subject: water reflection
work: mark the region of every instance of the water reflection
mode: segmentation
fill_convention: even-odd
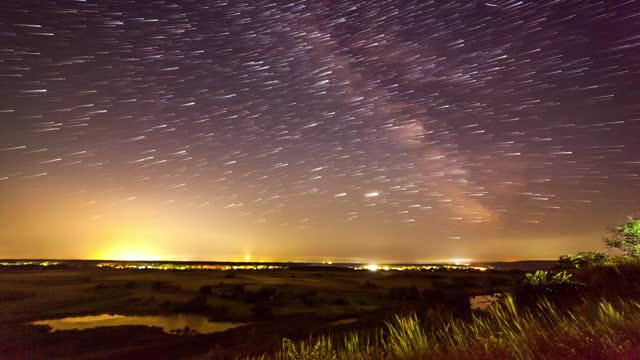
[[[207,318],[201,315],[187,314],[181,314],[161,316],[130,316],[110,314],[95,315],[76,317],[70,317],[59,319],[44,320],[33,322],[34,325],[46,325],[51,327],[51,331],[66,330],[81,330],[99,327],[110,326],[139,325],[162,328],[164,332],[174,334],[187,334],[200,333],[205,334],[225,331],[232,328],[245,325],[245,323],[221,322],[209,322]]]
[[[474,296],[470,297],[469,300],[470,306],[472,310],[488,310],[491,305],[495,303],[501,298],[502,294],[498,293],[493,293],[495,294],[490,294]]]
[[[340,325],[350,324],[354,323],[358,321],[358,318],[345,318],[347,319],[343,319],[331,322],[328,324],[329,326]]]

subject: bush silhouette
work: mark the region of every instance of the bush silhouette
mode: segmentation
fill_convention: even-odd
[[[588,266],[601,265],[606,264],[612,261],[612,257],[604,253],[596,252],[579,252],[575,254],[570,254],[561,256],[559,260],[561,267],[566,268],[580,268]]]
[[[572,275],[565,271],[561,271],[554,274],[543,270],[539,270],[534,273],[527,273],[524,280],[516,288],[514,292],[514,298],[519,304],[530,306],[540,302],[540,301],[547,300],[557,305],[568,306],[575,305],[585,293],[587,289],[586,285],[571,279]]]
[[[613,248],[622,251],[625,255],[636,256],[640,255],[640,217],[637,215],[628,218],[627,222],[618,226],[614,226],[609,229],[609,235],[604,238],[604,241],[609,248]]]

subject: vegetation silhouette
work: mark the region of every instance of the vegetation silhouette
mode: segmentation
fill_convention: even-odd
[[[395,316],[374,329],[353,331],[340,335],[323,335],[296,342],[285,338],[279,349],[271,353],[243,358],[249,360],[381,359],[486,359],[503,357],[510,359],[530,359],[637,358],[640,352],[640,218],[631,216],[624,224],[611,227],[604,243],[619,254],[583,252],[561,256],[555,270],[539,270],[525,274],[519,283],[486,311],[474,311],[469,317],[452,310],[455,292],[475,285],[461,278],[457,283],[434,279],[434,289],[426,289],[420,294],[415,286],[390,288],[388,297],[393,301],[410,302],[427,302],[438,305],[430,307],[425,314],[413,311]]]
[[[635,257],[640,255],[640,218],[640,215],[630,216],[626,222],[620,225],[609,227],[609,235],[604,238],[604,241],[609,248],[616,249],[626,255]]]

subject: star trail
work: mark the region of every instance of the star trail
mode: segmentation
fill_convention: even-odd
[[[568,252],[599,249],[605,227],[640,209],[640,2],[619,0],[491,1],[246,1],[4,0],[0,7],[0,258],[123,258],[127,256],[187,260],[428,261],[453,258],[486,259],[554,258]]]

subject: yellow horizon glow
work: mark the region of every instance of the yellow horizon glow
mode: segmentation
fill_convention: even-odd
[[[158,254],[153,250],[145,246],[139,245],[122,245],[120,246],[111,247],[98,252],[91,258],[102,260],[136,261],[148,261],[169,260],[169,259]]]
[[[149,231],[143,231],[128,227],[123,227],[112,235],[112,240],[107,241],[93,253],[91,257],[102,260],[106,259],[111,260],[134,261],[146,261],[169,260],[166,256],[163,256],[158,252],[159,248],[157,241],[158,236],[155,232]]]

